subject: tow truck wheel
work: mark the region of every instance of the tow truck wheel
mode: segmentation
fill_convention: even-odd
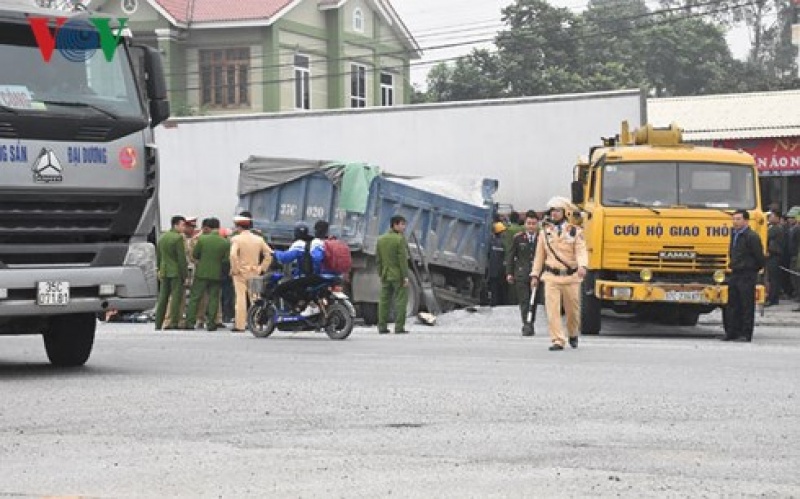
[[[699,322],[700,312],[693,310],[680,310],[678,316],[678,321],[679,325],[684,326],[695,326]]]
[[[594,294],[594,289],[587,289],[586,279],[581,285],[581,312],[580,321],[581,334],[590,335],[596,335],[600,333],[601,327],[601,305],[600,301]]]
[[[48,358],[53,366],[66,367],[75,367],[84,365],[89,358],[92,350],[96,326],[96,319],[95,314],[76,314],[53,317],[50,321],[48,330],[43,334],[44,344]]]

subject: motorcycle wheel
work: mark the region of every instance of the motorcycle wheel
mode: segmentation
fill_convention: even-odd
[[[354,319],[347,307],[340,303],[335,303],[329,309],[327,322],[325,326],[325,331],[329,338],[333,340],[344,340],[350,335],[354,326]]]
[[[276,323],[275,324],[276,310],[274,305],[253,304],[250,308],[247,315],[247,326],[255,338],[265,338],[271,335],[275,329]]]

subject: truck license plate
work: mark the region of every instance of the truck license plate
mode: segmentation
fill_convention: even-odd
[[[700,291],[667,291],[665,294],[665,301],[688,302],[699,302],[703,301],[703,293]]]
[[[69,282],[63,281],[45,281],[37,283],[37,304],[43,306],[63,306],[68,304],[70,299],[70,289]]]

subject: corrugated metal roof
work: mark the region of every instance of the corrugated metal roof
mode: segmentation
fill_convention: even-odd
[[[684,131],[684,141],[705,141],[727,139],[781,137],[800,136],[800,89],[791,91],[765,92],[738,94],[725,94],[690,97],[648,99],[647,108],[649,122],[656,126],[665,126],[675,121]]]

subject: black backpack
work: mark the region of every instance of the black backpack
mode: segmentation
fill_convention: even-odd
[[[304,250],[303,254],[298,262],[298,266],[301,275],[305,275],[306,276],[311,275],[314,273],[312,257],[310,251],[311,241],[306,241]]]

